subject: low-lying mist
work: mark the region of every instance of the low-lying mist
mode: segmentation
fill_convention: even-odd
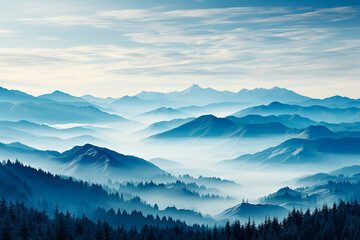
[[[260,198],[285,186],[295,187],[294,178],[323,171],[329,171],[354,161],[352,156],[339,162],[335,159],[331,164],[307,165],[295,165],[287,167],[276,166],[272,167],[266,167],[260,164],[239,163],[234,166],[228,166],[220,163],[224,160],[233,159],[245,154],[251,154],[277,145],[288,139],[289,136],[246,138],[188,138],[173,140],[158,140],[149,138],[145,135],[136,133],[145,128],[145,124],[131,122],[118,124],[96,125],[81,125],[77,124],[53,125],[52,127],[59,130],[59,133],[64,132],[64,138],[57,138],[42,134],[34,135],[18,135],[17,139],[23,140],[25,144],[38,149],[64,151],[69,149],[76,145],[90,143],[111,149],[126,155],[131,155],[152,161],[157,166],[175,176],[187,174],[196,177],[200,176],[215,177],[232,180],[238,184],[236,187],[232,186],[220,185],[216,187],[224,198],[205,199],[200,197],[188,197],[172,195],[168,193],[153,191],[142,192],[132,191],[133,196],[139,196],[150,204],[157,204],[161,208],[172,206],[200,211],[205,214],[216,215],[234,204],[239,203],[244,199],[256,204]],[[57,166],[38,161],[35,156],[31,159],[20,159],[24,163],[50,170]],[[92,131],[91,138],[85,138],[78,134],[79,128]],[[14,155],[12,160],[19,158]],[[13,139],[9,137],[8,142]],[[130,195],[131,190],[127,189]],[[148,179],[149,183],[153,179]],[[73,141],[70,139],[78,139]]]

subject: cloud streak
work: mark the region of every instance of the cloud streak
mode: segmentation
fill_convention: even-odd
[[[155,7],[147,9],[99,9],[91,12],[53,16],[34,16],[18,17],[17,22],[38,31],[45,29],[49,32],[57,32],[49,37],[42,32],[32,38],[48,43],[48,46],[35,47],[13,46],[0,48],[0,66],[3,71],[0,77],[8,82],[32,81],[43,84],[49,88],[59,85],[69,88],[73,85],[92,85],[105,89],[104,81],[120,88],[125,88],[132,94],[142,89],[153,90],[155,85],[170,89],[175,86],[184,86],[195,82],[220,88],[267,87],[278,85],[296,89],[311,89],[314,95],[322,96],[326,94],[310,88],[317,81],[325,86],[340,86],[345,80],[349,85],[359,80],[355,77],[360,74],[358,61],[359,37],[333,24],[351,19],[358,19],[359,7],[312,8],[266,7],[241,7],[201,9],[168,9]],[[113,92],[107,95],[114,95],[114,87],[109,87],[104,92]],[[355,94],[350,88],[345,90],[349,95]],[[72,87],[78,92],[80,88]]]

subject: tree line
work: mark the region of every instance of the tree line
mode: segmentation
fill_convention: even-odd
[[[178,222],[173,222],[171,226],[161,225],[151,226],[146,224],[141,228],[133,227],[127,230],[123,227],[113,228],[107,221],[99,219],[96,223],[84,215],[80,217],[75,217],[68,212],[64,213],[56,209],[53,219],[47,213],[25,205],[21,202],[7,202],[3,200],[0,204],[0,240],[76,240],[157,240],[181,240],[185,239],[194,240],[255,240],[259,239],[266,240],[280,239],[289,240],[316,239],[320,240],[345,239],[360,239],[360,206],[356,200],[346,203],[342,201],[330,207],[325,205],[320,209],[303,211],[293,209],[284,220],[266,218],[264,222],[257,224],[249,219],[246,223],[236,221],[232,223],[228,222],[222,227],[191,226]]]

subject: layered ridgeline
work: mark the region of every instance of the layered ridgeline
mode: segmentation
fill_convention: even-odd
[[[222,191],[223,189],[218,185],[219,189],[206,187],[205,185],[199,185],[195,182],[188,183],[178,180],[174,181],[168,181],[164,183],[148,182],[141,182],[135,183],[131,182],[123,183],[107,183],[107,186],[111,187],[109,191],[121,192],[125,196],[138,196],[143,199],[152,204],[157,204],[161,208],[165,208],[169,206],[176,206],[177,208],[188,209],[195,209],[204,214],[212,214],[215,212],[222,211],[225,206],[230,206],[237,203],[237,199],[228,196]],[[241,188],[238,186],[232,186],[234,191]]]
[[[157,205],[150,205],[137,197],[126,198],[120,193],[116,192],[110,194],[100,185],[90,183],[81,181],[77,181],[72,178],[63,177],[29,167],[25,166],[18,162],[12,163],[9,161],[0,165],[0,196],[7,201],[23,201],[27,206],[32,206],[52,212],[57,205],[62,210],[68,210],[73,214],[80,216],[84,213],[96,220],[101,217],[102,211],[98,212],[97,209],[100,207],[106,211],[113,209],[130,212],[135,210],[145,215],[150,214],[154,216],[158,215],[161,217],[166,216],[170,216],[175,219],[180,219],[190,224],[195,223],[213,224],[213,220],[200,214],[190,210],[180,210],[174,207],[170,207],[159,209]],[[122,221],[119,221],[117,227],[121,227]]]
[[[14,108],[8,119],[2,120],[25,120],[34,121],[39,118],[38,111],[48,110],[53,114],[58,111],[59,123],[66,121],[59,117],[67,114],[76,113],[73,118],[69,118],[69,122],[85,122],[77,115],[84,115],[88,114],[89,121],[93,122],[102,119],[102,121],[116,121],[120,119],[113,116],[108,116],[100,112],[111,113],[115,111],[121,115],[123,113],[128,117],[132,117],[141,113],[159,108],[170,107],[185,114],[197,116],[210,113],[215,114],[221,112],[232,112],[247,107],[262,104],[268,104],[275,101],[283,103],[295,104],[300,108],[296,111],[304,113],[303,117],[310,117],[313,111],[317,111],[332,112],[328,108],[338,108],[343,109],[355,107],[360,107],[359,100],[338,96],[322,99],[313,99],[306,97],[284,88],[275,87],[270,89],[259,88],[250,90],[243,89],[238,92],[224,91],[220,91],[210,88],[203,88],[197,85],[194,85],[182,91],[165,93],[155,92],[147,92],[143,91],[135,96],[125,96],[121,98],[100,98],[89,95],[78,97],[60,91],[56,91],[36,97],[20,91],[0,88],[0,95],[1,109],[4,111]],[[20,111],[27,107],[31,110],[28,114],[21,118]],[[47,116],[47,118],[40,119],[44,122],[53,122],[55,117]],[[338,121],[344,121],[349,117],[344,112],[341,120],[339,117]],[[71,105],[73,108],[65,107],[62,105]],[[236,113],[235,116],[239,114],[244,117],[244,113]],[[353,113],[350,108],[345,112]],[[320,121],[317,118],[312,120]]]
[[[336,95],[338,96],[334,96],[322,99],[310,99],[303,102],[299,103],[299,105],[303,106],[307,106],[318,105],[333,108],[346,108],[355,107],[359,108],[360,106],[360,99],[353,99],[346,97]]]
[[[219,190],[225,187],[231,187],[236,190],[239,186],[233,182],[224,180],[218,178],[200,177],[196,178],[186,175],[176,177],[171,175],[149,162],[136,157],[123,155],[111,150],[88,144],[81,146],[77,146],[69,150],[62,153],[54,151],[41,151],[18,143],[0,144],[0,156],[4,159],[20,159],[28,164],[48,170],[52,172],[94,182],[102,183],[107,185],[106,190],[113,193],[120,192],[125,196],[129,198],[138,196],[150,203],[165,208],[169,206],[196,209],[205,213],[211,213],[210,209],[214,209],[213,206],[217,206],[234,204],[235,200]],[[123,181],[133,181],[124,184]],[[158,183],[152,182],[144,182],[152,180]]]
[[[25,120],[41,123],[59,124],[68,123],[95,123],[118,122],[123,122],[127,120],[115,114],[111,114],[105,111],[99,110],[102,108],[90,103],[85,99],[77,97],[58,91],[37,97],[15,90],[9,90],[4,88],[0,88],[0,120],[16,121]]]
[[[347,201],[354,201],[360,197],[359,187],[360,185],[360,165],[352,165],[333,170],[327,173],[318,173],[294,179],[294,181],[290,184],[300,186],[297,188],[284,187],[275,192],[264,197],[259,200],[260,204],[268,204],[281,206],[290,209],[295,208],[300,209],[308,209],[306,208],[314,209],[317,207],[321,207],[323,203],[332,203],[337,202],[341,199]]]
[[[92,127],[78,127],[58,128],[52,127],[48,125],[35,123],[23,120],[19,121],[0,121],[0,142],[20,142],[38,148],[50,149],[55,146],[61,150],[67,149],[75,145],[90,143],[95,144],[104,144],[109,141],[100,138],[104,138],[104,133],[107,129]]]
[[[227,209],[220,214],[215,217],[219,220],[228,220],[232,221],[239,220],[245,222],[251,219],[255,220],[257,222],[263,221],[266,217],[271,218],[275,217],[281,219],[288,215],[289,209],[285,208],[281,206],[270,204],[254,204],[243,202],[242,203]]]
[[[157,134],[151,137],[155,139],[168,138],[181,138],[204,137],[202,138],[219,137],[225,138],[242,137],[269,136],[274,135],[291,133],[294,131],[289,128],[278,122],[271,122],[255,124],[237,123],[231,120],[223,118],[218,118],[212,115],[204,115],[180,126],[165,132]]]
[[[189,118],[184,118],[174,119],[167,121],[161,121],[150,124],[149,126],[142,130],[137,133],[139,133],[147,135],[152,135],[158,133],[167,131],[182,125],[196,118],[191,117]]]
[[[87,100],[81,97],[72,96],[72,95],[57,90],[52,93],[48,94],[44,94],[37,97],[39,98],[52,100],[58,102],[78,102],[89,103]]]
[[[252,114],[242,117],[229,116],[225,118],[228,119],[236,123],[249,124],[261,124],[265,123],[278,122],[290,128],[304,128],[308,127],[317,123],[317,122],[314,121],[308,118],[303,117],[298,114],[294,114],[274,115],[265,116],[259,115]]]
[[[268,195],[260,199],[260,204],[267,204],[278,205],[290,209],[294,208],[301,209],[306,209],[308,208],[313,209],[317,207],[321,207],[325,203],[336,203],[341,199],[347,201],[354,201],[360,197],[359,189],[360,185],[360,181],[348,182],[350,181],[329,181],[324,183],[313,185],[303,185],[307,187],[301,187],[293,189],[286,187],[280,189],[276,192]]]
[[[108,149],[89,144],[81,146],[77,146],[67,151],[61,153],[56,151],[45,151],[39,150],[20,144],[0,144],[0,155],[2,159],[20,159],[24,162],[33,166],[51,170],[55,172],[87,180],[103,182],[108,179],[119,180],[125,180],[129,179],[138,180],[153,178],[163,175],[167,173],[148,161],[137,157],[124,155]]]
[[[110,114],[102,111],[92,106],[77,106],[69,104],[54,102],[39,103],[31,102],[18,103],[16,104],[5,102],[0,102],[0,120],[6,120],[13,121],[26,120],[35,122],[40,123],[61,124],[68,123],[96,123],[119,122],[123,122],[127,120],[115,114]]]
[[[119,113],[123,113],[127,116],[132,117],[139,114],[153,110],[158,108],[165,107],[175,106],[176,104],[172,102],[165,99],[163,99],[145,100],[135,96],[124,96],[124,97],[117,99],[110,104],[109,107],[116,109]]]
[[[322,138],[313,140],[296,138],[288,140],[275,147],[272,147],[256,153],[243,155],[235,159],[223,161],[222,163],[231,165],[244,163],[255,164],[264,164],[270,166],[296,164],[322,164],[326,162],[335,164],[333,166],[354,162],[360,155],[360,138],[347,137],[338,139],[326,138]]]
[[[24,120],[18,121],[0,121],[1,132],[6,130],[11,131],[18,131],[24,133],[35,135],[41,135],[51,137],[49,136],[58,137],[71,137],[75,135],[95,135],[100,133],[93,128],[83,127],[56,128],[45,124],[39,124],[32,122]]]
[[[283,135],[291,137],[310,139],[329,138],[360,137],[360,131],[343,131],[333,132],[326,127],[321,125],[311,125],[317,123],[309,119],[296,115],[263,116],[257,115],[249,115],[239,118],[232,116],[224,118],[219,118],[212,115],[205,115],[192,120],[184,120],[167,122],[167,126],[185,121],[185,123],[179,126],[164,132],[152,136],[151,138],[157,139],[168,138],[212,138],[216,137],[221,138],[261,137]],[[303,129],[293,128],[295,127],[306,127]],[[152,128],[158,125],[154,124],[150,127]],[[166,123],[158,123],[160,126]]]
[[[186,118],[191,117],[191,116],[178,110],[172,108],[162,107],[138,115],[134,117],[134,119],[147,122],[154,122],[164,120],[170,120],[180,118]]]
[[[121,98],[100,98],[89,95],[78,97],[60,91],[56,91],[36,97],[17,90],[0,89],[1,94],[0,101],[0,110],[4,112],[9,112],[8,117],[1,119],[14,121],[21,120],[26,120],[45,123],[58,123],[109,122],[124,120],[118,116],[111,114],[115,112],[121,115],[123,114],[127,117],[132,117],[148,111],[157,109],[155,113],[162,112],[171,107],[175,110],[170,112],[168,117],[176,111],[179,111],[177,117],[193,116],[197,116],[205,114],[230,113],[243,108],[261,104],[268,104],[275,101],[286,103],[296,103],[296,106],[306,109],[295,110],[304,114],[303,117],[310,117],[311,113],[318,110],[328,112],[327,108],[344,108],[359,107],[359,100],[336,96],[324,99],[313,99],[298,94],[290,90],[276,87],[269,89],[259,88],[251,90],[243,89],[238,92],[220,91],[210,88],[202,88],[196,84],[184,90],[177,92],[162,93],[158,92],[142,92],[134,96],[125,96]],[[337,121],[347,121],[349,116],[344,113]],[[354,113],[352,109],[347,109],[347,113]],[[45,110],[49,114],[41,115]],[[315,118],[311,120],[320,121]],[[28,112],[24,113],[25,108]]]
[[[135,96],[141,99],[148,100],[165,99],[169,101],[188,104],[193,105],[204,105],[213,103],[228,102],[239,102],[248,103],[250,102],[254,104],[264,103],[268,103],[273,101],[290,102],[302,102],[310,99],[310,98],[300,95],[290,90],[283,88],[275,87],[270,89],[258,88],[251,90],[243,89],[238,92],[224,91],[218,91],[214,89],[210,88],[202,88],[196,84],[182,91],[176,92],[163,93],[157,92],[149,92],[143,91]]]
[[[52,102],[51,100],[47,99],[43,99],[35,97],[26,93],[22,92],[18,90],[9,90],[5,88],[0,87],[0,102],[6,102],[15,104],[19,103],[28,102]]]
[[[82,97],[91,103],[104,108],[108,108],[116,110],[119,114],[129,118],[158,108],[174,108],[184,114],[196,116],[212,113],[212,114],[223,113],[229,114],[239,109],[259,104],[267,104],[273,101],[279,101],[287,103],[292,102],[298,103],[311,99],[300,95],[290,90],[276,87],[269,89],[259,88],[251,90],[244,89],[238,92],[224,91],[220,91],[210,88],[203,88],[197,85],[194,85],[184,90],[166,93],[158,92],[148,92],[144,91],[134,96],[126,96],[116,99],[112,98],[102,99],[87,95]]]
[[[327,182],[331,181],[336,182],[350,182],[355,183],[360,181],[360,165],[352,165],[350,166],[342,167],[342,168],[330,171],[325,173],[323,172],[318,173],[300,177],[294,180],[295,185],[305,186],[309,186],[327,183]]]
[[[270,115],[293,114],[297,114],[315,121],[325,121],[333,123],[350,122],[355,122],[360,121],[360,108],[353,107],[347,108],[331,108],[317,105],[307,106],[294,105],[290,104],[286,104],[278,102],[269,103],[271,104],[252,107],[242,110],[233,114],[233,116],[238,117],[243,117],[250,114],[254,114],[266,116]]]

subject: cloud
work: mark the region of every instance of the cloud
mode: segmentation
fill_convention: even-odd
[[[71,26],[82,25],[98,27],[104,28],[109,26],[111,22],[96,17],[86,16],[69,16],[66,15],[62,16],[51,17],[39,18],[22,18],[21,21],[23,21],[29,24],[55,24],[63,26]]]
[[[356,7],[336,7],[334,8],[328,8],[311,11],[306,11],[299,13],[286,14],[284,15],[269,17],[258,17],[248,21],[254,23],[270,23],[279,22],[284,23],[282,22],[299,21],[306,21],[323,20],[333,22],[338,21],[342,21],[355,18],[359,16],[360,9]]]
[[[3,37],[15,37],[17,35],[17,31],[5,29],[0,29],[0,38]]]
[[[277,85],[308,88],[317,81],[326,86],[325,82],[332,86],[338,86],[337,81],[353,83],[359,74],[359,40],[356,34],[344,34],[345,30],[331,23],[348,19],[358,18],[358,7],[345,7],[317,9],[308,8],[304,9],[261,7],[243,7],[200,9],[167,9],[158,7],[146,9],[100,9],[96,11],[66,14],[58,16],[28,16],[19,18],[19,24],[25,24],[26,28],[34,28],[39,35],[31,37],[46,43],[40,47],[37,43],[27,47],[23,46],[7,48],[0,48],[0,77],[10,82],[32,81],[49,87],[58,85],[70,88],[73,84],[78,91],[87,92],[79,86],[96,86],[109,92],[116,92],[116,86],[127,89],[131,94],[143,89],[151,90],[153,86],[189,85],[195,81],[204,85],[242,87],[269,87]],[[42,29],[51,30],[51,37],[46,37]]]

